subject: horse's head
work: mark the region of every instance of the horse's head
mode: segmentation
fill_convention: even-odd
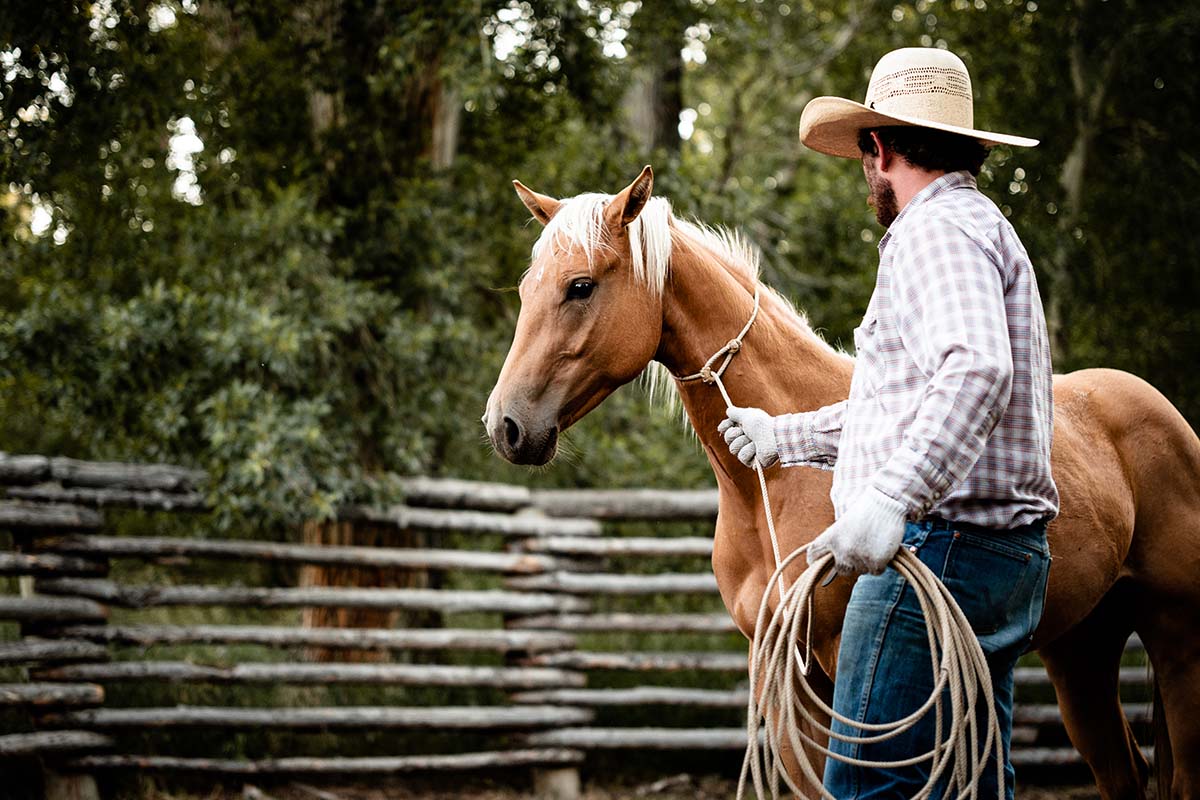
[[[653,174],[648,165],[630,185],[613,197],[591,194],[560,200],[536,193],[514,180],[514,186],[524,204],[545,228],[533,248],[532,264],[518,285],[521,307],[512,344],[482,418],[495,451],[512,463],[542,465],[554,458],[559,434],[595,407],[615,389],[636,377],[653,357],[660,341],[662,322],[662,287],[670,251],[669,206],[664,199],[651,201]]]

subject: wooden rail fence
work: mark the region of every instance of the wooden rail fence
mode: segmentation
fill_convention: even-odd
[[[0,598],[0,666],[0,706],[25,721],[0,732],[0,759],[41,759],[49,771],[76,776],[87,795],[91,773],[120,769],[236,775],[289,774],[396,774],[414,771],[534,767],[539,792],[568,798],[579,791],[578,768],[592,751],[618,750],[740,751],[744,746],[746,645],[722,609],[709,566],[716,491],[536,490],[499,484],[415,478],[404,483],[405,504],[341,509],[338,516],[427,533],[433,547],[322,546],[227,537],[209,528],[204,473],[175,466],[105,463],[0,454],[0,525],[12,546],[0,552],[0,576],[12,576]],[[170,734],[193,729],[217,731],[464,732],[453,752],[330,753],[282,758],[265,751],[231,759],[216,740],[207,748]],[[1065,739],[1044,670],[1033,661],[1018,669],[1013,760],[1020,766],[1079,763]],[[298,564],[423,570],[442,576],[435,589],[273,585]],[[369,628],[301,628],[290,610],[316,607],[401,609],[431,615],[437,627]],[[1130,665],[1120,673],[1130,722],[1143,726],[1149,719],[1148,668]],[[337,686],[394,692],[371,705],[274,700],[289,687],[318,699]],[[179,703],[193,684],[226,688],[223,693],[269,691],[270,705]],[[310,647],[387,653],[379,664],[308,661]],[[711,724],[663,725],[679,710],[710,715]],[[191,526],[155,525],[164,512],[192,514]],[[241,585],[248,564],[272,585]],[[185,582],[195,565],[207,565],[207,582]],[[148,686],[158,692],[156,705],[135,705]]]

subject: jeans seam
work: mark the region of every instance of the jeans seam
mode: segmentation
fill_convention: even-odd
[[[869,710],[870,701],[883,649],[883,643],[905,587],[905,582],[897,576],[887,610],[873,639],[870,665],[864,676],[863,685],[857,705],[855,720],[860,723],[864,722]],[[862,758],[862,742],[850,743],[851,756],[855,758]],[[860,789],[857,770],[852,773],[854,782],[853,793],[847,800],[852,800],[858,797]],[[860,730],[850,735],[865,735],[864,731]]]

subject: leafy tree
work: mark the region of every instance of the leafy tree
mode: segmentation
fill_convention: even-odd
[[[677,484],[709,481],[705,460],[663,409],[651,410],[637,390],[621,392],[573,431],[563,464],[535,474],[498,463],[481,440],[478,417],[511,336],[517,309],[513,286],[536,234],[507,185],[513,176],[560,196],[623,186],[648,156],[678,212],[741,228],[763,252],[764,277],[795,299],[832,341],[846,342],[873,286],[877,235],[857,164],[804,151],[794,134],[802,107],[817,94],[860,97],[879,54],[902,45],[948,46],[973,70],[979,124],[1041,137],[1036,150],[997,149],[980,182],[1014,220],[1039,269],[1061,370],[1096,365],[1127,367],[1159,385],[1194,421],[1200,413],[1193,374],[1178,365],[1196,362],[1196,247],[1187,232],[1200,171],[1181,142],[1197,115],[1195,68],[1200,12],[1185,0],[1042,3],[990,0],[707,2],[318,0],[0,1],[0,408],[5,449],[194,463],[210,468],[226,510],[291,518],[322,516],[373,476],[421,472],[564,484]]]

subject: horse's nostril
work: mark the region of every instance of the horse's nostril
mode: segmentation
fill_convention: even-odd
[[[510,447],[515,448],[520,439],[520,428],[512,418],[505,416],[504,421],[506,441]]]

